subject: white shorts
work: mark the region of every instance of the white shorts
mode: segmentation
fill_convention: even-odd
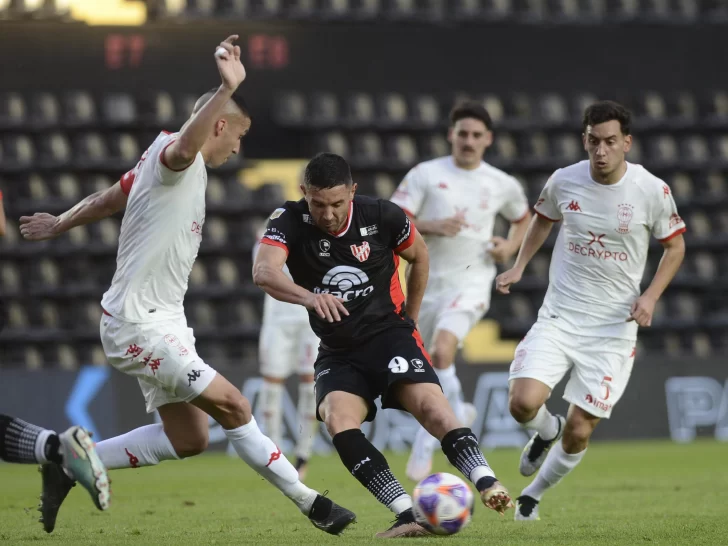
[[[284,379],[295,373],[302,375],[314,375],[314,363],[317,357],[320,340],[313,332],[308,322],[303,323],[275,324],[264,322],[260,335],[259,346],[260,372],[264,376],[280,379]]]
[[[537,321],[516,349],[515,356],[510,368],[509,380],[520,378],[531,378],[539,380],[552,389],[571,368],[570,377],[565,389],[563,399],[597,417],[609,418],[613,408],[622,396],[628,383],[634,361],[636,340],[580,336],[566,332],[549,322]]]
[[[423,299],[419,313],[418,326],[427,350],[431,349],[435,333],[441,330],[449,331],[456,336],[460,345],[471,330],[484,315],[488,311],[491,297],[491,281],[487,284],[481,283],[475,285],[465,282],[459,286],[435,281],[428,286]]]
[[[194,344],[195,340],[192,329],[187,327],[186,319],[141,324],[125,322],[104,314],[100,326],[101,340],[107,359],[112,366],[123,373],[137,378],[146,401],[147,412],[151,413],[161,406],[176,402],[188,402],[198,397],[212,381],[217,373],[197,355]]]

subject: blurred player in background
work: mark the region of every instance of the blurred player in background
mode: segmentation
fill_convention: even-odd
[[[318,352],[319,340],[311,329],[307,312],[304,307],[281,302],[266,294],[265,299],[259,343],[260,372],[263,377],[263,385],[260,394],[264,418],[264,431],[276,445],[280,446],[282,437],[282,400],[285,387],[284,382],[293,373],[298,373],[299,377],[297,424],[296,430],[298,434],[295,451],[296,459],[295,467],[301,480],[305,479],[308,462],[311,456],[317,427],[314,386],[314,363]],[[284,273],[290,277],[289,269],[284,266]],[[254,258],[258,251],[259,243],[254,249]]]
[[[508,491],[499,483],[480,450],[477,439],[468,427],[463,427],[446,400],[415,325],[427,281],[429,262],[426,244],[402,209],[389,201],[357,195],[348,163],[338,155],[322,152],[308,163],[302,188],[304,198],[296,202],[289,201],[272,213],[254,265],[254,282],[274,298],[308,308],[311,326],[322,342],[315,365],[317,417],[324,422],[344,466],[381,503],[397,515],[393,527],[376,535],[381,538],[410,537],[428,534],[414,519],[412,500],[392,472],[384,455],[361,432],[361,423],[374,420],[378,409],[374,401],[381,396],[382,407],[407,410],[441,442],[442,449],[453,465],[475,484],[485,506],[502,513],[512,505]],[[411,264],[406,301],[400,284],[398,269],[400,258]],[[287,264],[291,278],[282,271]]]
[[[443,389],[459,420],[466,426],[470,426],[476,418],[475,406],[463,401],[462,388],[453,363],[457,350],[469,332],[488,310],[497,262],[507,261],[517,252],[525,234],[531,214],[528,202],[520,183],[516,179],[483,161],[483,155],[493,141],[491,117],[479,102],[468,101],[455,106],[450,115],[450,129],[448,138],[452,146],[452,155],[424,162],[413,168],[406,176],[391,199],[406,211],[424,237],[430,254],[430,276],[423,300],[418,325]],[[411,480],[420,481],[430,474],[436,441],[424,428],[419,428],[405,472]],[[507,239],[492,235],[497,214],[502,215],[512,224]]]
[[[144,426],[118,437],[99,442],[96,450],[107,468],[134,468],[196,455],[205,450],[209,440],[208,414],[222,426],[231,444],[240,457],[293,501],[317,528],[336,535],[355,519],[354,515],[301,483],[294,468],[270,439],[261,433],[252,414],[250,403],[239,390],[196,355],[193,331],[187,327],[183,304],[190,273],[198,252],[205,215],[206,166],[219,167],[240,150],[241,142],[252,124],[244,101],[234,93],[247,75],[240,59],[240,48],[232,43],[239,37],[231,36],[219,45],[214,57],[222,80],[220,87],[203,95],[197,102],[192,115],[178,134],[160,133],[135,167],[110,189],[90,196],[57,218],[46,213],[21,218],[21,234],[31,240],[48,239],[79,225],[99,220],[126,208],[120,232],[117,267],[111,286],[102,299],[101,339],[108,361],[120,371],[138,379],[150,413],[157,409],[163,423]],[[51,466],[44,483],[44,497],[62,498],[73,483],[57,465]],[[55,503],[43,503],[44,514],[57,509]]]
[[[29,464],[41,464],[44,477],[49,464],[59,465],[62,471],[79,483],[89,492],[96,507],[100,510],[106,510],[109,506],[111,498],[110,485],[106,469],[97,454],[89,432],[78,426],[73,426],[60,435],[52,431],[8,415],[0,414],[0,460],[10,463]],[[40,517],[45,529],[49,534],[54,530],[57,508],[51,518]],[[41,498],[42,503],[55,501],[53,499]]]
[[[519,282],[528,263],[547,238],[555,222],[563,221],[552,255],[548,289],[536,323],[518,346],[510,370],[510,411],[516,420],[535,433],[520,457],[520,471],[525,477],[541,470],[517,500],[515,520],[538,520],[538,505],[544,493],[576,467],[584,456],[590,437],[600,419],[608,417],[624,393],[635,358],[638,326],[650,327],[656,303],[677,272],[685,254],[683,235],[685,229],[668,186],[641,166],[624,160],[632,145],[630,113],[622,106],[608,100],[588,106],[583,119],[583,140],[589,159],[556,171],[547,182],[535,206],[536,216],[532,221],[514,267],[496,278],[497,289],[507,295],[510,285]],[[571,374],[563,397],[571,404],[566,419],[551,414],[544,405],[554,387],[571,368]],[[651,234],[661,242],[664,249],[660,264],[648,288],[640,294]]]

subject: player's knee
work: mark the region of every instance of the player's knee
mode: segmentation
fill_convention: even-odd
[[[326,414],[324,421],[327,430],[332,437],[341,432],[346,430],[355,429],[360,427],[360,423],[356,417],[348,415],[335,414],[335,413],[330,412]]]
[[[536,415],[541,405],[540,401],[535,401],[520,393],[511,393],[509,397],[509,411],[515,420],[520,423],[525,423],[533,419]]]
[[[242,426],[250,421],[252,417],[252,410],[249,402],[240,392],[235,389],[231,389],[216,403],[218,416],[215,417],[222,427],[228,430]]]

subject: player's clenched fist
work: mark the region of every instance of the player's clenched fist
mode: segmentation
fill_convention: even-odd
[[[233,44],[240,37],[237,35],[231,35],[217,46],[215,57],[219,72],[224,86],[233,92],[245,79],[246,75],[246,71],[241,61],[241,50],[239,46]]]
[[[316,312],[320,318],[327,320],[330,323],[341,321],[342,317],[350,314],[343,304],[343,300],[330,294],[313,294],[312,292],[306,305],[307,308]]]
[[[512,268],[496,277],[496,287],[497,291],[503,294],[508,294],[510,293],[509,289],[511,285],[516,283],[520,281],[522,277],[523,271],[517,268]]]
[[[646,295],[641,295],[632,306],[630,316],[627,320],[627,322],[636,321],[639,326],[643,327],[647,327],[651,326],[656,300]]]
[[[40,241],[55,238],[58,234],[55,229],[59,221],[59,217],[46,213],[36,213],[32,216],[24,216],[19,219],[21,235],[27,240],[36,241]]]

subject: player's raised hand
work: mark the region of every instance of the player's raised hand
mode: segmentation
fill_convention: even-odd
[[[520,281],[522,277],[523,271],[517,268],[512,268],[497,276],[496,279],[496,287],[497,291],[503,294],[510,294],[510,286]]]
[[[635,302],[632,306],[630,315],[626,322],[636,321],[639,326],[644,327],[651,327],[653,314],[656,303],[655,299],[643,294]]]
[[[350,314],[343,304],[343,300],[327,293],[323,294],[314,294],[312,293],[306,305],[307,308],[315,311],[319,317],[326,320],[330,323],[341,321],[343,316],[347,316]]]
[[[504,238],[499,236],[494,236],[490,241],[492,245],[488,251],[495,261],[501,263],[510,259],[517,250],[513,248],[511,242]]]
[[[60,234],[56,231],[56,227],[59,221],[59,217],[46,213],[36,213],[32,216],[22,216],[19,220],[20,228],[20,232],[24,239],[32,241],[39,241],[51,239],[56,237]]]
[[[241,48],[233,43],[240,37],[237,35],[231,35],[217,46],[215,57],[218,69],[224,86],[232,91],[236,90],[239,85],[245,80],[246,75],[246,71],[241,61]]]

